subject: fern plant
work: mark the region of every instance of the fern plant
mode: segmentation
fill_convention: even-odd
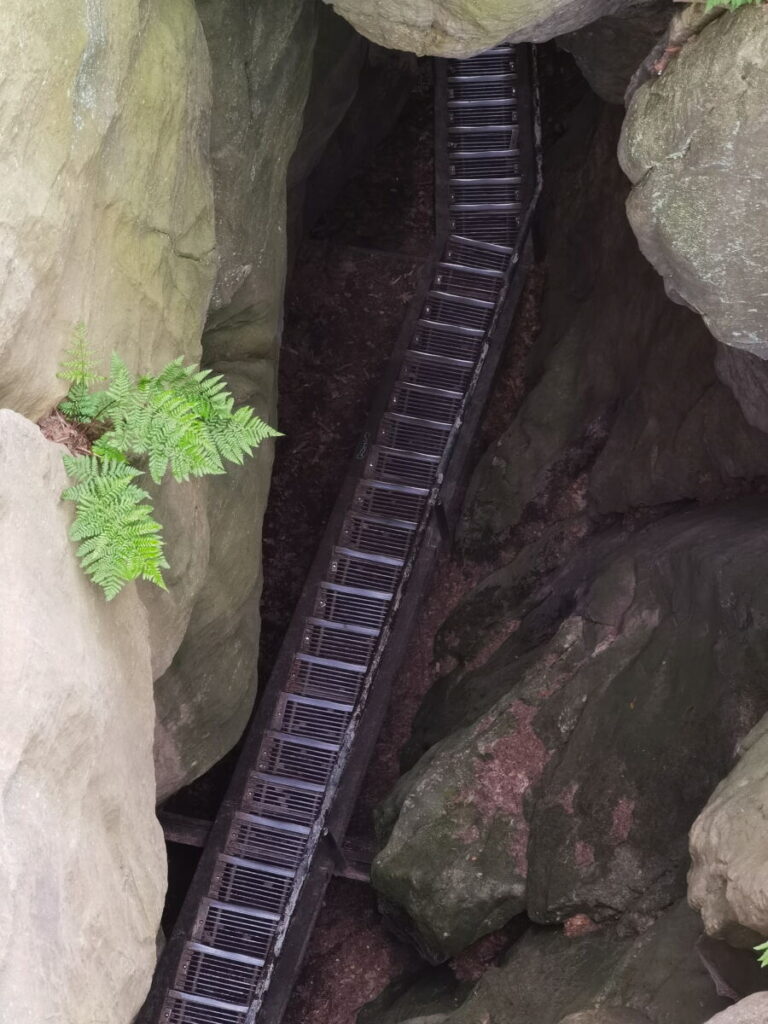
[[[74,482],[61,496],[76,503],[76,517],[69,536],[79,544],[77,553],[85,573],[102,588],[110,601],[128,581],[143,577],[165,590],[162,569],[169,567],[164,557],[161,525],[154,520],[150,496],[136,484],[145,464],[154,482],[160,484],[169,470],[176,481],[225,472],[224,461],[241,464],[264,439],[280,435],[246,406],[236,409],[223,377],[184,363],[182,358],[173,361],[158,374],[135,378],[117,355],[113,355],[106,389],[94,390],[94,385],[107,380],[98,373],[88,346],[85,325],[77,324],[71,344],[58,375],[70,383],[69,393],[58,408],[66,417],[82,424],[93,424],[99,435],[89,456],[64,456],[65,468]]]
[[[81,321],[75,326],[70,347],[65,354],[57,375],[59,379],[67,381],[70,385],[68,395],[59,407],[62,413],[70,419],[78,423],[89,423],[98,419],[102,411],[103,394],[91,394],[90,388],[94,385],[102,382],[106,379],[98,373],[88,343],[85,323]]]
[[[758,961],[761,967],[768,967],[768,941],[754,947],[753,947],[755,951],[761,954],[758,958]]]
[[[156,483],[160,483],[168,468],[177,481],[187,481],[190,477],[224,473],[223,459],[242,464],[244,458],[266,438],[278,434],[246,406],[237,410],[221,376],[183,364],[183,359],[177,359],[156,376],[144,376],[135,381],[120,357],[113,356],[109,386],[105,394],[105,409],[112,425],[94,445],[94,451],[100,455],[147,456],[150,474]]]
[[[62,497],[76,503],[76,517],[70,532],[71,539],[79,543],[77,553],[82,567],[88,576],[103,589],[108,601],[118,594],[127,581],[141,577],[166,590],[161,570],[169,565],[164,558],[160,524],[152,518],[152,507],[146,500],[150,496],[134,483],[142,472],[123,461],[95,456],[68,456],[64,457],[65,468],[75,483],[62,493]]]

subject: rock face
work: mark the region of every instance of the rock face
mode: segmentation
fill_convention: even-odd
[[[49,411],[66,389],[56,378],[57,365],[76,321],[85,320],[94,350],[105,362],[116,349],[134,370],[156,369],[179,354],[199,359],[199,340],[215,271],[212,185],[206,149],[210,109],[209,67],[204,37],[191,0],[158,0],[149,5],[139,0],[61,0],[35,12],[16,0],[8,0],[3,9],[4,29],[0,46],[0,134],[5,141],[0,156],[0,290],[3,298],[0,316],[0,403],[35,419]]]
[[[365,1010],[359,1017],[361,1024],[409,1024],[432,1019],[445,1024],[702,1024],[726,1003],[715,992],[693,949],[700,926],[695,914],[683,904],[676,904],[638,938],[624,937],[609,929],[571,940],[560,931],[532,929],[516,943],[499,966],[488,970],[456,1010],[446,1012],[444,995],[434,999],[433,1008],[422,996],[427,987],[420,981],[421,998],[414,1000],[407,990],[381,1013]],[[411,1009],[416,1003],[418,1016]]]
[[[458,669],[428,697],[418,725],[424,745],[435,744],[400,782],[379,816],[384,847],[374,862],[372,881],[385,900],[396,905],[433,958],[448,957],[524,910],[536,921],[553,923],[583,912],[596,920],[622,913],[636,918],[665,906],[682,891],[687,862],[687,832],[711,787],[727,770],[735,745],[768,704],[765,645],[768,638],[768,605],[761,594],[759,566],[768,562],[764,525],[768,502],[757,500],[669,517],[616,545],[614,536],[586,547],[584,554],[510,613],[511,635],[479,668]],[[440,740],[439,729],[459,729]]]
[[[370,161],[376,147],[394,126],[413,87],[417,63],[413,55],[383,49],[364,39],[343,19],[334,14],[330,7],[320,4],[317,39],[312,68],[312,76],[301,135],[289,167],[289,254],[297,248],[302,229],[308,230],[339,197],[349,179]]]
[[[143,608],[132,585],[108,606],[80,571],[67,533],[72,511],[58,499],[66,483],[60,448],[46,441],[34,425],[7,409],[0,411],[0,560],[3,570],[0,624],[2,715],[0,750],[0,815],[4,826],[0,870],[5,894],[0,909],[0,1002],[4,1019],[22,1024],[92,1024],[93,1020],[128,1024],[140,1006],[150,982],[165,884],[165,857],[162,833],[154,814],[154,775],[151,746],[153,711],[148,630]]]
[[[533,386],[510,426],[482,457],[470,487],[462,537],[466,551],[503,565],[464,599],[439,633],[436,654],[446,666],[419,713],[405,759],[411,767],[379,814],[383,849],[374,865],[373,880],[394,915],[434,959],[449,956],[521,911],[547,924],[577,914],[640,920],[683,894],[688,830],[718,781],[731,767],[734,749],[768,706],[764,653],[767,608],[755,584],[755,566],[766,559],[763,501],[714,505],[716,497],[734,496],[768,469],[765,436],[751,426],[714,370],[715,343],[695,314],[669,301],[625,224],[621,176],[613,157],[619,117],[588,102],[574,114],[574,129],[550,156],[543,229],[548,275],[541,326],[528,362]],[[694,499],[711,503],[697,512],[674,512],[674,503]],[[638,521],[667,516],[639,531]]]
[[[513,422],[483,456],[471,483],[462,541],[469,550],[496,550],[531,515],[552,523],[578,511],[591,518],[686,500],[712,500],[768,472],[765,436],[747,422],[732,394],[719,380],[713,363],[717,346],[699,318],[668,300],[660,283],[638,251],[623,208],[627,189],[613,157],[620,121],[620,111],[598,112],[587,100],[552,157],[543,232],[547,240],[548,275],[542,313],[542,327],[531,358],[530,376],[535,382]]]
[[[701,912],[706,931],[738,945],[751,946],[768,934],[768,865],[765,854],[768,837],[768,718],[764,718],[755,728],[740,747],[741,757],[737,765],[717,788],[691,830],[690,843],[692,866],[689,878],[689,901]]]
[[[764,433],[768,433],[768,362],[756,355],[730,346],[719,346],[715,363],[718,376],[730,389],[736,398],[747,421]]]
[[[768,113],[762,99],[768,86],[768,10],[762,6],[751,6],[718,18],[689,43],[661,76],[639,88],[630,106],[619,151],[622,164],[634,187],[628,203],[629,217],[644,254],[664,278],[669,293],[700,313],[713,334],[724,343],[768,359],[768,307],[763,288],[768,255],[765,226],[768,215],[768,189],[763,172],[763,153],[768,141]]]
[[[491,47],[507,38],[517,41],[543,41],[575,30],[605,15],[613,14],[629,6],[639,6],[636,0],[541,0],[461,0],[460,4],[448,0],[326,0],[362,34],[384,47],[440,56],[466,56]]]
[[[215,187],[219,269],[203,346],[203,362],[225,376],[237,400],[252,404],[268,422],[276,423],[276,364],[286,266],[286,170],[301,128],[316,28],[314,6],[301,0],[243,6],[236,1],[202,0],[198,6],[213,65],[213,114],[211,148]],[[267,441],[247,463],[207,482],[206,527],[198,534],[200,545],[208,545],[207,574],[195,597],[187,632],[167,671],[156,682],[158,787],[161,798],[205,771],[237,742],[252,708],[256,684],[255,667],[259,636],[258,606],[261,568],[261,527],[267,496],[274,443]]]
[[[621,104],[630,81],[640,64],[668,27],[670,19],[670,4],[665,0],[649,3],[645,0],[638,3],[629,4],[614,14],[609,14],[578,30],[558,37],[558,45],[572,53],[580,69],[595,92],[607,102]]]
[[[768,993],[757,993],[739,1002],[713,1017],[707,1024],[763,1024],[768,1017]]]

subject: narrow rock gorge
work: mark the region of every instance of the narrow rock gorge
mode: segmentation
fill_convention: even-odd
[[[348,836],[373,858],[368,869],[332,880],[284,1019],[289,1024],[755,1024],[768,1019],[768,977],[752,948],[768,940],[768,471],[768,308],[766,304],[768,9],[762,2],[713,6],[651,0],[54,0],[36,9],[7,0],[0,39],[0,551],[2,555],[0,769],[2,797],[0,1020],[22,1024],[133,1024],[201,854],[160,828],[171,817],[206,831],[225,795],[240,742],[273,667],[349,460],[359,455],[367,412],[429,258],[435,229],[433,59],[466,57],[505,42],[536,45],[543,187],[532,228],[532,256],[493,388],[474,442],[456,530],[445,527],[435,571],[424,587],[390,705],[352,813]],[[56,410],[69,389],[61,368],[77,324],[83,323],[99,374],[115,352],[141,383],[177,359],[221,375],[234,400],[283,432],[205,479],[142,481],[165,536],[164,589],[137,578],[109,602],[78,566],[63,454],[99,459],[99,432]]]

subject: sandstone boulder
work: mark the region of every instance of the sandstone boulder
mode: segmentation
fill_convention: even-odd
[[[768,992],[754,994],[712,1017],[708,1024],[763,1024],[768,1018]]]
[[[585,102],[574,119],[572,128],[551,153],[544,199],[543,233],[547,252],[547,284],[543,301],[541,330],[531,357],[530,376],[534,383],[512,423],[481,458],[470,485],[461,540],[469,550],[498,560],[498,550],[526,518],[544,520],[550,525],[578,515],[586,523],[634,509],[688,500],[712,500],[768,473],[768,454],[763,433],[748,421],[729,389],[718,378],[714,363],[717,346],[699,318],[667,299],[661,284],[639,252],[623,208],[628,189],[614,158],[621,113]]]
[[[727,777],[720,783],[692,828],[690,838],[692,865],[689,877],[689,901],[701,912],[707,933],[747,947],[768,936],[768,773],[768,716],[753,729],[740,748],[740,760]]]
[[[629,109],[619,151],[621,162],[634,187],[628,203],[629,217],[643,252],[663,277],[669,293],[700,313],[716,338],[725,343],[768,359],[768,306],[763,287],[768,256],[766,221],[768,214],[768,188],[763,171],[763,152],[768,142],[768,114],[763,99],[768,83],[768,10],[763,6],[749,6],[718,18],[687,43],[663,73],[636,91]]]
[[[3,567],[0,603],[0,687],[3,711],[0,721],[0,813],[3,832],[0,867],[4,897],[0,905],[0,1003],[3,1019],[16,1024],[91,1024],[95,1021],[129,1024],[143,1001],[153,970],[165,882],[165,854],[162,833],[154,814],[155,785],[152,758],[153,701],[147,621],[134,586],[129,586],[110,604],[81,571],[67,533],[73,510],[59,498],[67,482],[61,460],[62,449],[45,440],[35,425],[7,409],[0,411],[0,563]]]
[[[210,71],[205,42],[192,0],[95,0],[87,4],[65,0],[34,10],[17,0],[4,3],[0,61],[0,135],[4,140],[0,161],[0,289],[4,298],[0,315],[0,402],[36,420],[63,396],[64,386],[55,373],[75,322],[85,320],[95,352],[105,364],[116,349],[133,370],[154,370],[179,355],[199,359],[201,331],[215,272],[213,198],[207,147],[210,107]]]
[[[601,17],[637,4],[636,0],[509,0],[463,0],[458,4],[449,0],[326,0],[362,34],[384,47],[440,56],[466,56],[486,49],[508,38],[514,41],[543,41],[577,29]]]
[[[768,434],[768,362],[755,354],[727,345],[719,345],[715,363],[718,376],[730,389],[739,403],[745,418],[749,424]]]
[[[618,934],[609,928],[576,938],[567,938],[561,930],[531,929],[511,949],[499,965],[488,970],[470,992],[462,994],[462,1004],[443,1018],[445,1024],[702,1024],[727,1003],[717,995],[693,948],[701,927],[695,914],[683,903],[677,903],[639,937]],[[376,1000],[385,1012],[377,1012],[373,1003],[359,1015],[359,1024],[415,1024],[414,1007],[429,1020],[430,1004],[406,991],[392,999]],[[445,999],[452,986],[446,984],[446,994],[433,994],[432,1010],[445,1013]],[[421,997],[428,990],[423,978],[416,983]]]
[[[665,0],[658,0],[654,3],[641,0],[639,3],[631,3],[615,13],[608,14],[574,32],[564,34],[558,38],[558,45],[572,53],[579,68],[595,92],[607,102],[621,104],[630,81],[641,63],[667,29],[671,17],[670,4]]]
[[[383,848],[373,864],[372,882],[433,958],[450,956],[524,910],[537,922],[556,922],[582,913],[597,921],[618,915],[640,922],[684,892],[688,829],[716,783],[728,771],[735,746],[768,706],[768,606],[760,582],[768,565],[765,498],[669,516],[626,539],[619,532],[586,545],[564,570],[543,582],[519,610],[501,611],[495,635],[508,637],[437,686],[416,723],[427,753],[400,781],[378,816]]]
[[[216,196],[216,226],[219,268],[203,345],[203,363],[224,375],[237,401],[251,403],[266,421],[276,424],[276,369],[286,268],[286,187],[288,163],[299,135],[308,88],[316,26],[314,7],[303,0],[245,5],[233,0],[201,0],[198,6],[213,67],[213,101],[211,153]],[[274,443],[268,440],[244,466],[231,468],[225,476],[211,478],[207,485],[207,529],[201,524],[196,542],[207,551],[207,572],[192,607],[187,632],[167,671],[156,681],[158,793],[162,798],[204,772],[237,742],[250,714],[256,690],[255,668],[259,636],[258,606],[261,574],[261,528],[268,490]]]

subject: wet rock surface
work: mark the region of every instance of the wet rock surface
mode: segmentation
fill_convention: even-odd
[[[623,104],[626,90],[638,67],[665,32],[670,22],[670,4],[664,0],[651,3],[645,0],[639,3],[629,4],[615,13],[609,13],[575,32],[567,33],[558,37],[557,43],[573,55],[580,69],[596,94],[609,103]]]

